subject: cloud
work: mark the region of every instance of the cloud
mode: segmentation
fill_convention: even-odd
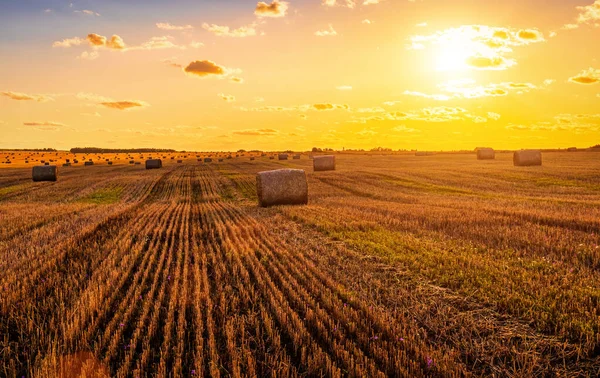
[[[481,123],[489,121],[486,117],[481,116],[468,112],[465,108],[457,107],[437,106],[439,107],[429,107],[411,111],[409,112],[395,112],[381,113],[372,116],[355,118],[350,122],[361,123],[365,123],[373,121],[415,121],[439,123],[470,120],[475,123]],[[490,118],[497,117],[494,112]]]
[[[3,92],[0,92],[0,95],[7,97],[13,100],[24,101],[29,101],[44,102],[48,101],[53,100],[53,98],[49,96],[43,95],[33,95],[22,93],[16,92],[7,91]]]
[[[364,0],[363,5],[372,5],[380,3],[380,2],[384,0]]]
[[[354,0],[340,0],[339,2],[336,0],[323,0],[322,3],[323,6],[334,7],[336,6],[347,7],[351,9],[355,7],[356,3]]]
[[[227,75],[227,69],[209,60],[198,60],[190,63],[184,68],[184,72],[191,75],[195,75],[200,77],[219,76],[223,76]]]
[[[244,79],[239,77],[232,77],[230,80],[231,82],[239,84],[243,84],[244,83]]]
[[[230,29],[230,27],[204,23],[202,26],[204,29],[212,33],[217,36],[224,37],[230,37],[241,38],[251,36],[255,36],[256,34],[255,24],[250,25],[241,27],[237,29]]]
[[[45,122],[23,122],[24,127],[25,126],[40,127],[48,126],[53,127],[61,127],[65,126],[64,124],[57,122],[43,121]]]
[[[569,77],[569,81],[574,83],[587,85],[594,84],[600,82],[600,69],[595,69],[590,67],[586,70],[584,70],[575,76],[570,78]]]
[[[225,93],[221,93],[217,95],[227,102],[234,102],[236,100],[235,96],[231,95],[223,94]]]
[[[273,0],[271,4],[268,4],[264,2],[258,2],[255,9],[255,14],[259,17],[268,17],[277,18],[285,16],[289,5],[289,3],[283,1]]]
[[[235,135],[252,136],[270,136],[278,134],[277,130],[265,128],[266,129],[250,129],[233,131],[234,136]]]
[[[72,38],[64,39],[61,41],[55,41],[52,45],[52,47],[59,47],[68,48],[73,46],[77,46],[82,44],[86,41],[85,40],[78,37],[74,37]]]
[[[121,50],[125,50],[125,44],[122,38],[117,35],[113,35],[109,40],[107,37],[93,33],[90,33],[86,38],[89,44],[94,47],[105,47],[110,49]]]
[[[314,33],[317,36],[323,37],[326,36],[336,36],[337,34],[337,32],[336,32],[331,24],[329,24],[329,26],[328,30],[324,30],[318,31]]]
[[[113,101],[113,100],[107,97],[93,93],[82,92],[78,92],[75,96],[77,99],[94,102],[109,102]]]
[[[108,102],[101,102],[100,105],[101,105],[108,108],[120,110],[127,110],[137,108],[141,108],[145,107],[149,105],[142,101],[112,101]]]
[[[105,46],[107,41],[106,37],[94,33],[90,33],[86,38],[90,45],[95,46]]]
[[[501,115],[497,113],[492,112],[488,112],[487,114],[488,118],[496,121],[500,119],[501,117]]]
[[[353,87],[348,85],[340,85],[342,86],[337,86],[336,89],[342,91],[348,91],[353,89]]]
[[[543,34],[537,30],[535,29],[523,29],[518,31],[517,36],[520,39],[524,41],[534,42],[543,41],[544,39]]]
[[[113,35],[110,40],[109,39],[106,43],[106,47],[109,48],[119,50],[125,49],[125,44],[123,40],[120,36],[116,35]]]
[[[475,56],[471,56],[466,58],[466,64],[476,69],[485,70],[503,70],[516,64],[516,61],[512,60],[508,60],[501,56],[487,56],[477,55]]]
[[[349,106],[345,104],[341,105],[328,103],[320,103],[316,104],[311,105],[315,110],[324,111],[340,109],[347,110],[349,109]]]
[[[459,27],[446,29],[429,35],[416,35],[409,38],[407,49],[418,50],[429,48],[435,49],[438,57],[438,69],[442,70],[455,69],[504,70],[517,64],[516,60],[507,56],[512,53],[514,47],[524,46],[545,41],[543,34],[536,29],[519,29],[485,26],[487,25],[464,25]]]
[[[518,131],[565,131],[577,133],[596,132],[600,130],[600,114],[560,114],[553,117],[553,119],[549,121],[543,121],[530,124],[508,124],[505,128],[509,130]]]
[[[199,48],[204,46],[204,43],[200,42],[193,41],[188,45],[192,48]]]
[[[421,97],[435,100],[440,101],[446,101],[450,100],[451,97],[447,95],[441,94],[435,94],[431,95],[413,91],[404,91],[403,94],[406,95],[410,96]]]
[[[417,133],[421,132],[420,130],[412,128],[407,127],[404,125],[399,125],[399,126],[392,128],[392,131],[407,133]]]
[[[80,59],[89,60],[94,60],[98,58],[99,57],[99,53],[96,51],[89,52],[85,51],[83,52],[76,58]]]
[[[78,13],[86,15],[99,17],[102,15],[98,13],[90,10],[84,10],[78,11],[80,10],[75,10],[74,13]]]
[[[367,19],[364,19],[360,22],[363,24],[372,24],[373,22],[371,20]]]
[[[173,25],[169,23],[164,23],[160,22],[162,23],[156,23],[156,27],[163,30],[173,30],[177,31],[188,30],[194,29],[194,27],[190,25],[183,25],[179,26],[177,25]]]
[[[145,50],[164,49],[173,48],[186,49],[186,46],[181,46],[171,42],[171,37],[167,36],[162,36],[158,37],[154,37],[138,46],[130,48],[129,50],[138,50],[140,49]]]
[[[414,26],[418,27],[427,27],[428,25],[428,23],[426,22],[421,22],[423,23],[419,23]]]
[[[449,81],[438,85],[438,88],[446,94],[425,94],[420,92],[406,91],[402,94],[406,95],[426,98],[441,101],[447,101],[451,99],[471,99],[485,97],[490,97],[507,96],[512,90],[518,94],[526,93],[532,90],[539,89],[536,85],[529,83],[522,83],[508,82],[496,83],[485,85],[476,85],[475,81],[471,79],[463,79]]]
[[[576,8],[579,12],[575,23],[568,24],[564,25],[562,29],[566,30],[570,30],[578,28],[581,24],[592,24],[598,28],[600,21],[600,0],[595,0],[594,3],[586,6],[577,6]]]

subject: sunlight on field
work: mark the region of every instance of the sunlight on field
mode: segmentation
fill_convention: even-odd
[[[336,154],[336,171],[314,172],[308,155],[284,161],[247,154],[222,161],[204,162],[205,153],[151,154],[163,159],[163,169],[150,170],[129,163],[131,159],[143,162],[150,154],[77,155],[78,164],[61,167],[73,154],[18,155],[0,170],[0,333],[0,351],[5,375],[50,376],[58,369],[97,367],[103,376],[238,376],[337,376],[518,376],[525,372],[534,376],[589,376],[600,369],[597,353],[600,344],[600,153],[575,153],[544,153],[544,166],[514,167],[511,153],[497,153],[495,160],[477,161],[474,154],[438,154],[426,157],[409,154]],[[288,167],[305,169],[308,177],[309,205],[257,208],[256,172]],[[31,166],[50,159],[59,165],[58,182],[31,182]],[[92,157],[93,166],[82,165]]]

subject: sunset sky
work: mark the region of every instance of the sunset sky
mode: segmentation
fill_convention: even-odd
[[[52,147],[62,149],[87,146],[118,148],[155,147],[193,150],[284,149],[389,147],[395,149],[472,149],[480,145],[504,149],[588,146],[600,143],[600,0],[324,0],[267,2],[222,0],[81,0],[0,0],[0,148]]]

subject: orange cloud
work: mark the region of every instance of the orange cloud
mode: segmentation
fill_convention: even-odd
[[[479,55],[477,56],[471,56],[466,58],[466,64],[471,67],[482,70],[501,70],[511,66],[517,63],[513,60],[508,60],[500,56],[483,56]]]
[[[517,37],[522,40],[527,41],[540,41],[544,39],[542,33],[537,30],[533,29],[527,29],[525,30],[521,30],[517,33]]]
[[[108,108],[120,110],[126,110],[135,108],[139,108],[144,107],[149,105],[141,101],[111,101],[109,102],[102,102],[99,104]]]
[[[230,81],[235,83],[242,84],[244,83],[244,79],[239,77],[232,77],[230,80]]]
[[[228,95],[223,93],[221,93],[217,95],[222,98],[224,101],[229,102],[234,102],[236,98],[232,95]]]
[[[125,48],[125,44],[121,37],[117,35],[113,35],[110,40],[109,39],[106,43],[106,47],[113,49],[121,50]]]
[[[106,45],[106,37],[94,33],[90,33],[86,38],[89,43],[93,46],[102,46]]]
[[[113,35],[109,40],[107,37],[93,33],[90,33],[86,38],[89,44],[95,47],[105,47],[110,49],[121,50],[125,49],[125,44],[122,38],[117,35]]]
[[[273,0],[271,4],[268,4],[264,2],[258,2],[254,13],[259,17],[270,17],[274,18],[285,17],[289,4],[286,2],[275,0]]]
[[[590,67],[589,69],[583,71],[577,75],[573,77],[569,78],[569,81],[574,83],[587,85],[594,84],[600,82],[600,69],[595,69]]]
[[[340,105],[336,104],[326,103],[321,103],[317,104],[313,104],[312,107],[316,110],[322,111],[339,109],[348,110],[349,106],[345,104]]]
[[[188,64],[184,69],[186,73],[202,77],[215,76],[224,76],[227,72],[226,68],[219,65],[211,61],[207,60],[203,60],[201,61],[195,61]]]
[[[23,93],[7,91],[5,92],[0,92],[0,95],[7,97],[13,100],[26,101],[32,101],[43,102],[51,100],[53,100],[51,97],[43,95],[31,95]]]
[[[33,126],[35,127],[44,126],[59,127],[66,126],[62,123],[45,121],[43,122],[23,122],[23,125],[26,126]]]

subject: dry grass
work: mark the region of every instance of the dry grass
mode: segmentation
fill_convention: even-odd
[[[310,160],[231,159],[215,165],[199,164],[191,153],[182,165],[166,159],[165,169],[149,171],[129,163],[128,155],[100,157],[93,167],[64,169],[57,183],[33,183],[24,159],[0,171],[0,354],[0,376],[52,376],[53,372],[97,366],[112,376],[407,376],[543,376],[594,377],[600,374],[600,161],[594,153],[544,153],[544,167],[513,167],[511,154],[497,153],[496,160],[477,161],[473,155],[387,156],[336,155],[336,171],[312,173]],[[256,207],[255,172],[280,168],[305,168],[310,186],[309,206],[262,208]],[[102,164],[108,157],[115,165]]]

